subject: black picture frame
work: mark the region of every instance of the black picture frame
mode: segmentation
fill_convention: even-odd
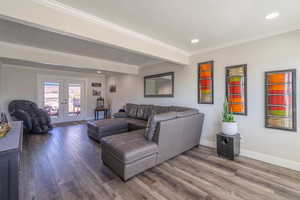
[[[100,82],[92,82],[91,85],[93,87],[102,87],[102,83]]]
[[[111,93],[115,93],[116,91],[116,85],[110,85],[109,88],[109,92]]]
[[[265,128],[275,129],[289,131],[296,132],[297,130],[297,108],[296,85],[296,69],[287,69],[285,70],[280,70],[270,71],[266,71],[264,74],[264,90],[265,104],[264,108],[265,114]],[[268,74],[273,73],[288,73],[286,72],[291,72],[292,74],[292,79],[291,83],[292,89],[292,113],[292,127],[290,130],[289,128],[273,127],[269,125],[268,124],[268,79]]]
[[[92,92],[92,96],[101,96],[102,92],[101,90],[93,89]]]
[[[210,61],[202,62],[197,64],[197,87],[198,93],[197,91],[198,97],[198,104],[214,104],[214,61],[212,60]],[[201,86],[199,82],[201,80],[200,75],[200,69],[201,65],[203,65],[204,64],[211,64],[211,88],[212,92],[211,93],[211,102],[205,102],[201,101],[201,95],[200,88]]]
[[[248,102],[247,97],[248,99],[247,90],[247,64],[238,64],[240,65],[227,66],[225,69],[225,95],[228,101],[229,97],[228,90],[228,84],[229,74],[231,69],[238,68],[242,67],[243,69],[244,86],[243,90],[244,96],[244,112],[231,112],[235,115],[242,115],[247,116],[248,112],[248,105],[247,107]]]
[[[144,76],[144,97],[174,97],[174,72],[168,72],[166,73],[156,74],[154,75]],[[149,79],[163,77],[165,76],[171,76],[171,81],[172,85],[171,94],[167,94],[153,95],[146,94],[146,80]]]

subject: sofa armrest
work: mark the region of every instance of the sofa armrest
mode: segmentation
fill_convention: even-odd
[[[189,110],[181,111],[177,112],[177,116],[178,118],[183,117],[187,117],[193,115],[199,114],[199,111],[196,109],[187,109]]]
[[[200,113],[199,114],[193,115],[186,117],[182,117],[170,120],[163,121],[159,122],[157,133],[153,139],[158,144],[159,148],[159,156],[158,161],[159,163],[169,159],[192,148],[200,143],[200,140],[204,118],[204,114]]]
[[[25,111],[21,109],[18,109],[20,110],[16,110],[13,114],[13,117],[17,119],[18,120],[23,121],[24,127],[26,131],[28,131],[32,130],[32,119],[29,114]]]
[[[165,112],[167,113],[163,113],[152,115],[148,120],[147,126],[145,134],[146,139],[150,140],[151,141],[155,141],[155,139],[154,139],[158,133],[159,123],[163,121],[175,119],[176,117],[176,112]]]
[[[127,118],[128,117],[127,113],[123,112],[117,112],[119,113],[114,113],[113,116],[115,118]]]

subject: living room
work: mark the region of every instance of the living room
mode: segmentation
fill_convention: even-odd
[[[300,26],[299,17],[300,3],[296,1],[270,0],[241,2],[234,0],[222,2],[204,0],[187,2],[177,1],[168,2],[156,1],[97,1],[53,0],[20,2],[16,0],[3,1],[0,10],[0,94],[1,128],[8,129],[0,140],[0,171],[4,178],[0,183],[0,199],[142,199],[296,199],[300,199],[300,163],[299,107]],[[11,150],[6,150],[10,146],[16,146]]]

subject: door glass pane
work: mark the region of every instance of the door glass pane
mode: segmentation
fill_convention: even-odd
[[[80,106],[81,100],[81,85],[79,84],[69,84],[68,87],[68,112],[69,116],[78,116],[80,115],[81,105]]]
[[[51,82],[44,82],[44,108],[48,113],[51,117],[58,117],[59,111],[59,89],[60,85],[59,83]]]

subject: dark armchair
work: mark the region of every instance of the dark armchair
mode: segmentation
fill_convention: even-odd
[[[37,105],[33,102],[26,100],[15,100],[11,101],[8,107],[9,112],[13,120],[18,120],[23,121],[24,127],[24,132],[27,133],[46,133],[53,128],[51,124],[51,121],[49,116],[47,112],[46,112],[42,109],[38,108]]]

